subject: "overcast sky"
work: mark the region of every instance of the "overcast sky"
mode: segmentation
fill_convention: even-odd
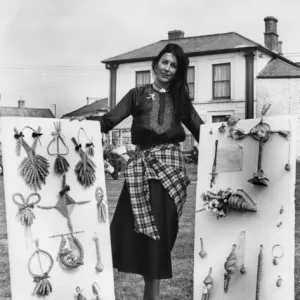
[[[178,29],[185,31],[185,37],[235,31],[261,44],[264,44],[264,17],[273,16],[277,18],[279,39],[283,41],[283,51],[286,57],[294,61],[300,61],[300,0],[256,0],[252,1],[234,0],[147,0],[13,0],[0,0],[0,82],[1,106],[16,106],[20,97],[25,100],[27,107],[51,108],[52,104],[56,104],[58,117],[86,104],[86,97],[108,97],[109,74],[101,60],[150,44],[163,39],[167,39],[167,31]]]

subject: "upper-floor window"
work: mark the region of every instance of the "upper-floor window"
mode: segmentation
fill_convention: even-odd
[[[137,71],[136,74],[136,87],[141,86],[148,84],[150,84],[150,71]]]
[[[231,76],[230,63],[227,63],[223,64],[217,64],[213,65],[213,99],[222,99],[220,98],[230,99],[231,95],[230,87],[231,83]]]
[[[194,99],[194,94],[195,78],[195,68],[193,67],[189,67],[188,69],[187,78],[187,83],[189,88],[189,92],[192,102]]]

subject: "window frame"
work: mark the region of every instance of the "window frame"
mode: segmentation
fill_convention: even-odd
[[[213,100],[226,99],[231,99],[231,63],[229,62],[227,63],[212,64],[212,95]],[[225,65],[229,66],[229,80],[217,81],[214,80],[215,74],[215,68],[219,66],[223,66]],[[229,82],[229,96],[223,96],[219,97],[215,96],[215,82]]]
[[[190,82],[187,81],[188,86],[190,85],[188,84],[193,84],[193,89],[194,87],[193,91],[194,93],[193,97],[190,97],[192,102],[193,101],[195,100],[195,66],[190,66],[189,65],[188,70],[193,69],[193,80],[194,81]]]
[[[136,87],[140,86],[144,86],[145,85],[150,84],[151,80],[151,71],[149,70],[139,70],[141,71],[136,71],[135,74],[135,85]],[[141,73],[145,73],[149,74],[149,83],[141,84],[139,85],[137,84],[138,74],[143,74]]]

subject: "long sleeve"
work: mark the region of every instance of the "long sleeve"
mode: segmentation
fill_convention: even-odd
[[[186,115],[182,120],[182,122],[192,134],[196,140],[198,143],[199,141],[200,129],[200,125],[205,123],[204,122],[200,117],[192,104],[192,103],[187,104],[189,105],[188,113]]]
[[[101,131],[105,133],[107,133],[127,117],[132,113],[133,106],[135,102],[137,92],[135,88],[129,91],[120,101],[114,108],[102,116],[92,116],[85,118],[88,120],[96,120],[100,122],[101,126]]]

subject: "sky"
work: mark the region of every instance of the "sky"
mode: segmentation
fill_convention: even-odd
[[[57,117],[79,108],[87,103],[86,97],[94,97],[103,98],[108,97],[109,87],[109,73],[100,61],[167,38],[168,30],[181,30],[185,32],[185,37],[229,32],[233,31],[264,45],[264,17],[273,16],[278,19],[277,27],[279,38],[283,43],[283,54],[292,61],[300,62],[300,0],[255,0],[251,1],[233,0],[119,0],[0,0],[0,90],[2,106],[16,106],[19,99],[25,100],[25,107],[50,108],[56,107]]]

